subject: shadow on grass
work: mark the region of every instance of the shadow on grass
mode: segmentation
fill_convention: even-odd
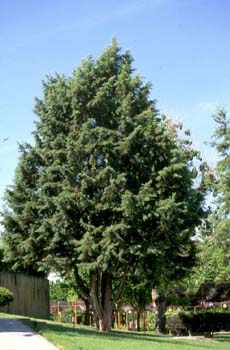
[[[213,338],[212,336],[213,339],[218,341],[221,342],[226,342],[230,343],[230,333],[226,334],[222,333],[224,334],[219,333],[221,334],[214,334]]]
[[[41,334],[46,332],[60,334],[64,334],[69,337],[80,336],[91,337],[95,337],[100,338],[104,340],[107,339],[113,341],[133,340],[134,341],[138,340],[146,342],[151,342],[164,344],[168,345],[169,344],[180,345],[182,349],[188,346],[193,347],[197,349],[197,342],[193,341],[189,341],[184,339],[173,339],[168,336],[164,336],[144,334],[140,334],[136,332],[131,333],[129,332],[114,331],[108,332],[98,332],[97,330],[85,327],[80,327],[72,328],[71,326],[60,324],[60,325],[53,323],[41,321],[26,320],[26,323],[32,327],[36,331]],[[208,349],[208,344],[204,342],[199,342],[199,348]]]

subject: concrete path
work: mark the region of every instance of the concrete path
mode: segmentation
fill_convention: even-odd
[[[17,319],[9,318],[3,319],[5,318],[0,318],[0,350],[57,350],[57,348],[41,336],[37,334],[30,328],[21,321]]]

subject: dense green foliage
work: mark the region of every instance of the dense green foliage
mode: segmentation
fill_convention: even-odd
[[[223,218],[228,218],[230,211],[230,197],[229,193],[230,183],[229,175],[230,169],[230,120],[226,110],[220,108],[213,118],[217,125],[213,136],[213,140],[212,145],[216,150],[218,152],[219,158],[217,165],[215,169],[216,181],[214,189],[220,209]]]
[[[4,306],[13,301],[14,300],[14,296],[12,292],[6,288],[2,287],[0,287],[0,306]]]
[[[214,147],[218,155],[218,161],[213,171],[209,173],[208,180],[213,198],[212,208],[210,208],[210,213],[200,232],[201,236],[201,240],[198,245],[198,261],[193,274],[187,282],[189,289],[193,291],[199,288],[201,284],[208,282],[213,282],[218,283],[230,281],[230,237],[229,233],[230,227],[230,120],[225,109],[219,109],[213,117],[216,124],[216,128],[213,136],[211,145]]]
[[[230,262],[229,258],[230,250],[230,238],[229,234],[230,224],[230,120],[228,114],[224,109],[220,109],[214,116],[214,120],[216,123],[216,129],[213,138],[212,146],[215,147],[219,157],[214,173],[215,177],[214,185],[213,183],[216,208],[210,218],[210,226],[208,239],[205,242],[204,258],[210,260],[210,266],[213,266],[213,271],[208,271],[210,275],[207,277],[211,280],[218,282],[225,281],[229,281],[230,277]]]
[[[74,300],[74,299],[76,296],[74,289],[69,285],[68,281],[62,280],[57,280],[59,281],[51,282],[49,283],[50,299],[50,300],[55,301],[61,301]]]
[[[163,276],[165,280],[185,275],[188,268],[194,263],[195,247],[192,237],[203,214],[202,206],[203,196],[202,188],[195,185],[197,174],[193,161],[197,155],[188,140],[183,140],[178,137],[176,125],[172,125],[165,117],[160,115],[153,100],[149,99],[150,83],[144,84],[139,75],[134,75],[131,56],[129,52],[122,53],[115,40],[96,61],[91,58],[82,62],[71,78],[56,75],[47,79],[43,86],[44,97],[36,102],[35,111],[38,117],[34,134],[35,142],[33,146],[27,144],[20,147],[21,153],[13,186],[6,191],[6,204],[9,209],[4,212],[4,225],[5,259],[11,263],[14,270],[22,270],[32,272],[46,273],[52,268],[62,272],[73,271],[81,291],[91,296],[95,313],[100,321],[106,314],[108,319],[103,321],[105,328],[110,329],[112,280],[115,278],[124,284],[127,274],[134,275],[136,279],[150,281],[152,286],[158,286]],[[84,266],[89,272],[90,288],[83,283],[78,272],[79,266]]]
[[[145,283],[144,278],[141,282],[140,280],[135,278],[135,276],[128,276],[125,286],[125,289],[124,294],[122,300],[123,304],[128,304],[132,306],[134,310],[141,312],[145,310],[146,306],[152,302],[151,293],[150,282],[149,284]]]

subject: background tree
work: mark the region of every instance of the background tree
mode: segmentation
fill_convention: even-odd
[[[215,147],[219,157],[215,170],[214,194],[215,198],[215,209],[210,219],[210,233],[206,242],[207,247],[212,257],[211,261],[216,268],[216,273],[213,275],[214,281],[229,281],[230,277],[230,264],[229,260],[230,254],[230,238],[229,234],[230,226],[230,120],[227,111],[224,109],[219,109],[213,118],[217,125],[213,137],[212,147]]]
[[[143,277],[151,282],[152,286],[158,286],[163,276],[171,278],[183,270],[183,266],[194,254],[194,244],[191,238],[203,214],[202,204],[203,198],[202,188],[195,186],[197,174],[193,161],[197,154],[192,148],[189,141],[179,139],[176,126],[171,125],[164,116],[160,116],[155,106],[155,101],[149,100],[150,84],[144,84],[140,76],[134,74],[132,66],[132,58],[129,52],[122,53],[115,39],[96,61],[90,57],[82,63],[70,79],[58,75],[48,78],[44,85],[44,97],[36,102],[35,111],[38,117],[34,134],[35,144],[22,149],[14,184],[6,193],[6,204],[10,209],[4,213],[6,260],[14,262],[14,268],[35,269],[41,273],[46,273],[51,267],[61,272],[72,271],[82,292],[90,295],[98,328],[102,330],[110,330],[112,310],[112,285],[115,278],[124,285],[127,273],[132,274],[140,281]],[[79,273],[81,265],[89,271],[90,288],[86,287]]]
[[[137,279],[135,275],[129,275],[131,276],[127,276],[127,280],[126,282],[124,294],[122,300],[122,306],[127,305],[125,304],[131,305],[133,309],[137,312],[137,331],[141,330],[140,320],[141,322],[141,313],[145,310],[147,305],[151,303],[152,300],[151,295],[151,282],[147,281],[143,278],[141,281]],[[119,304],[118,307],[120,306]]]
[[[55,276],[56,278],[50,281],[50,300],[57,301],[74,301],[78,295],[76,292],[75,283],[72,273],[65,276],[66,277]]]
[[[74,270],[64,275],[61,283],[66,287],[64,287],[67,292],[68,289],[68,295],[76,297],[76,296],[84,301],[86,309],[85,311],[84,324],[86,325],[90,325],[90,305],[91,307],[90,298],[89,272],[88,269],[84,266],[79,266],[77,273],[77,277],[74,271]],[[81,281],[79,287],[79,277]],[[83,288],[81,285],[84,284]]]
[[[200,231],[200,240],[198,243],[198,258],[196,266],[192,275],[187,281],[190,290],[198,289],[203,283],[212,282],[218,283],[223,282],[228,282],[230,278],[230,238],[229,234],[230,226],[230,121],[226,109],[219,109],[213,117],[216,124],[216,128],[212,139],[211,146],[215,148],[218,155],[218,159],[215,167],[208,177],[208,184],[211,190],[213,201],[211,209],[210,207],[209,215],[206,221]]]

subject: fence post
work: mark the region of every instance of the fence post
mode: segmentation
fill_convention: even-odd
[[[121,328],[121,324],[120,320],[121,322],[120,317],[120,311],[118,311],[117,314],[117,325],[119,330]]]
[[[150,322],[149,315],[149,311],[147,311],[147,332],[151,331],[150,330]]]
[[[76,326],[77,324],[77,312],[78,300],[76,296],[74,303],[74,313],[75,319],[74,319]]]
[[[128,311],[126,311],[126,330],[128,331],[129,326],[128,328],[129,325],[128,324]]]
[[[60,309],[60,305],[58,301],[57,303],[57,321],[60,322],[61,322],[61,316]]]
[[[144,310],[143,315],[143,324],[144,334],[146,330],[146,313]]]
[[[132,321],[133,327],[132,325],[134,331],[136,329],[135,320],[135,312],[133,309],[132,314]]]

